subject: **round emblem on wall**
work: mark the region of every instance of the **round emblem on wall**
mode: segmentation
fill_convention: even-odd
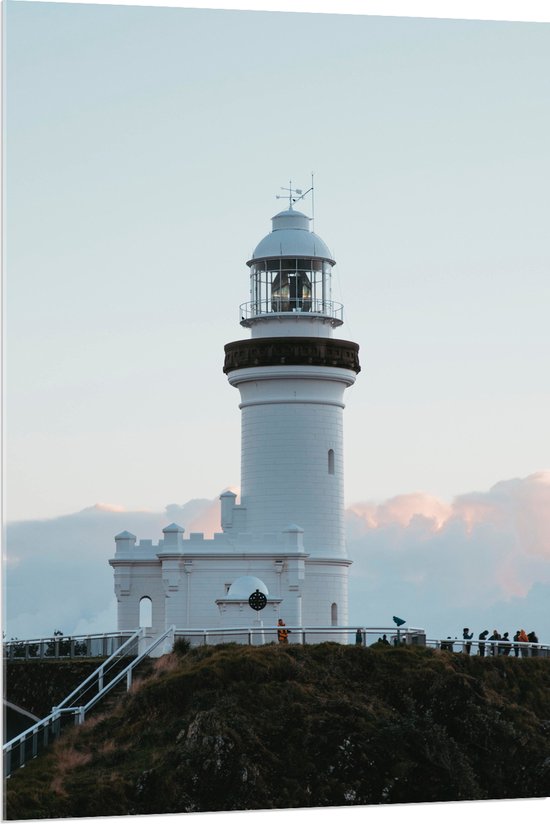
[[[256,589],[255,592],[250,595],[248,602],[251,608],[257,611],[261,610],[265,607],[267,603],[267,599],[264,593],[263,593],[258,589]]]

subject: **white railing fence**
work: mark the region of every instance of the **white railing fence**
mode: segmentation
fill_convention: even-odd
[[[449,652],[462,653],[484,657],[504,656],[517,658],[536,657],[550,657],[550,644],[527,642],[518,642],[511,640],[505,641],[501,640],[491,641],[467,640],[446,638],[448,639],[426,639],[426,646]]]
[[[21,640],[13,639],[3,642],[3,653],[4,659],[11,660],[15,659],[58,658],[85,658],[108,657],[116,652],[132,635],[134,631],[99,633],[98,634],[70,636],[66,635],[57,635],[50,637]]]
[[[512,641],[466,640],[455,638],[427,638],[424,629],[407,627],[376,627],[290,626],[283,628],[289,631],[288,643],[318,643],[326,641],[356,645],[359,632],[362,646],[370,646],[385,636],[390,645],[403,644],[490,656],[495,654],[516,657],[549,657],[550,645],[542,643],[522,643]],[[92,658],[107,658],[119,651],[133,635],[133,630],[84,636],[59,636],[26,640],[13,639],[3,643],[4,659],[12,660]],[[278,626],[264,626],[259,622],[249,626],[218,628],[186,628],[174,630],[177,638],[187,638],[192,645],[229,643],[265,644],[278,642]]]
[[[394,627],[369,627],[299,626],[285,625],[285,627],[253,625],[253,626],[221,628],[179,628],[175,630],[175,639],[186,639],[192,646],[231,643],[257,645],[280,643],[279,634],[280,629],[288,631],[287,643],[313,644],[330,641],[351,645],[370,646],[386,642],[390,646],[420,646],[452,652],[461,652],[486,656],[501,655],[516,657],[550,657],[550,645],[539,643],[524,643],[509,641],[468,641],[460,639],[443,639],[427,638],[424,629],[419,628],[403,627],[398,630]]]
[[[215,628],[179,628],[175,630],[175,639],[185,639],[192,645],[214,645],[226,643],[235,643],[253,645],[280,643],[280,631],[288,632],[287,643],[312,644],[331,641],[336,643],[370,645],[385,635],[390,636],[396,633],[395,627],[374,627],[302,626],[286,625],[282,627],[274,625],[264,626],[260,623],[250,626]],[[423,629],[407,628],[406,632],[399,631],[400,642],[406,639],[406,644],[422,646],[425,644],[425,633]]]

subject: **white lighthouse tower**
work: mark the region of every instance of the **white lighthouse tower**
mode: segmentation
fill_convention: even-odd
[[[227,344],[224,369],[230,383],[240,390],[242,421],[241,450],[241,505],[246,511],[247,529],[256,536],[260,546],[263,533],[279,533],[293,523],[303,532],[303,547],[307,557],[302,603],[296,605],[298,624],[321,625],[347,624],[347,561],[344,528],[343,410],[345,389],[352,385],[359,371],[358,344],[333,337],[334,330],[342,325],[342,306],[332,301],[331,288],[332,267],[335,263],[325,242],[310,229],[310,218],[293,208],[291,190],[288,209],[272,217],[272,231],[258,243],[250,260],[250,301],[241,306],[241,325],[251,330],[251,338]]]
[[[261,618],[272,626],[282,616],[288,625],[316,627],[348,625],[348,568],[344,529],[343,415],[345,390],[355,382],[359,367],[358,344],[333,336],[342,323],[343,306],[331,300],[331,279],[334,260],[325,242],[310,229],[311,218],[292,207],[297,194],[289,189],[289,207],[272,217],[272,230],[257,245],[250,260],[250,299],[240,307],[241,325],[250,331],[249,337],[226,344],[224,368],[230,384],[239,390],[242,421],[240,503],[231,491],[221,495],[221,532],[206,540],[200,532],[184,538],[184,527],[172,523],[156,546],[125,531],[116,537],[117,552],[110,562],[114,568],[120,631],[137,627],[141,601],[149,601],[154,632],[174,624],[179,628],[250,626],[257,617],[248,604],[250,581],[266,596],[267,606]]]

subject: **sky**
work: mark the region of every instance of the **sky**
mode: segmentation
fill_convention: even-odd
[[[116,618],[110,566],[114,534],[125,528],[156,541],[167,521],[178,520],[190,531],[219,529],[217,495],[228,486],[239,489],[239,399],[221,371],[224,343],[244,336],[237,307],[249,297],[246,261],[282,204],[274,198],[290,180],[306,189],[315,171],[315,227],[336,257],[334,298],[345,304],[343,335],[359,343],[363,370],[348,395],[345,415],[347,536],[351,565],[350,622],[378,625],[395,613],[441,637],[460,635],[461,628],[515,630],[520,623],[550,642],[550,473],[548,364],[550,72],[549,23],[430,19],[432,15],[549,19],[540,2],[409,0],[399,11],[425,18],[351,15],[354,10],[389,15],[398,4],[393,0],[339,0],[340,15],[4,2],[4,544],[4,629],[8,637],[112,630]],[[407,819],[441,817],[437,804],[406,809]],[[532,821],[544,819],[539,802],[520,804]],[[270,5],[304,9],[313,3],[279,1]],[[463,816],[461,805],[445,805],[446,817]],[[486,814],[487,805],[468,805],[470,816]],[[320,12],[337,4],[317,1]]]
[[[8,0],[5,7],[4,513],[7,539],[8,635],[24,635],[112,623],[111,537],[122,528],[157,541],[170,506],[183,508],[192,500],[214,502],[222,490],[239,487],[240,433],[238,395],[222,373],[224,344],[249,334],[238,325],[239,305],[249,299],[246,261],[284,202],[275,199],[289,180],[307,189],[315,172],[315,227],[337,260],[333,297],[345,304],[345,324],[337,333],[359,343],[362,371],[345,398],[345,467],[349,554],[352,559],[351,618],[359,622],[366,593],[373,624],[398,600],[416,625],[429,620],[434,633],[447,636],[467,622],[526,620],[550,641],[550,621],[542,607],[550,587],[550,528],[544,514],[550,481],[549,284],[550,23],[538,23],[36,3]],[[98,586],[82,615],[60,603],[28,612],[41,581],[83,578],[98,561]],[[525,542],[525,520],[538,524],[536,542]],[[426,589],[442,594],[426,609]],[[462,501],[484,501],[470,511]],[[90,522],[88,538],[78,530]]]

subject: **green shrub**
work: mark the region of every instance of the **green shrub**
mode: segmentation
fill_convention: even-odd
[[[181,657],[185,656],[189,652],[191,648],[191,644],[189,640],[185,638],[181,637],[175,640],[173,647],[173,652],[177,655]]]

